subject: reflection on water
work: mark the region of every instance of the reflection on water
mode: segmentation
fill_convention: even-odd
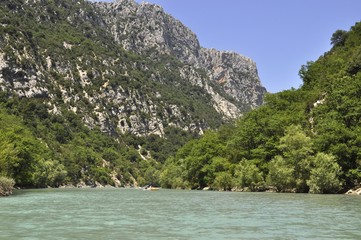
[[[5,198],[0,198],[0,239],[143,239],[361,239],[361,196],[292,194],[215,192],[166,190],[152,191],[145,191],[134,189],[44,189],[42,190],[17,190],[13,196]]]

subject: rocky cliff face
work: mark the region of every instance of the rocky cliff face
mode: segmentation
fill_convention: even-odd
[[[164,12],[160,6],[151,4],[146,2],[139,4],[132,0],[118,0],[111,3],[96,3],[96,5],[102,12],[105,20],[115,41],[121,44],[125,49],[146,55],[156,53],[149,50],[155,50],[161,54],[168,54],[174,56],[184,62],[193,65],[199,66],[200,45],[196,35],[179,21]]]
[[[262,104],[264,95],[266,91],[260,82],[257,71],[256,64],[249,58],[233,52],[217,51],[219,50],[202,48],[195,34],[188,28],[179,21],[163,11],[160,6],[144,2],[138,5],[134,0],[118,0],[111,3],[98,3],[97,6],[102,10],[105,22],[106,22],[115,41],[121,44],[125,49],[146,55],[151,51],[150,55],[165,54],[169,54],[175,57],[184,63],[205,70],[209,79],[214,82],[229,96],[233,97],[237,102],[237,110],[228,103],[226,106],[232,108],[231,113],[220,104],[217,104],[220,112],[231,118],[238,116],[244,109],[240,106],[246,106],[252,108],[256,107]],[[223,98],[221,102],[226,102]],[[212,94],[212,90],[208,93]]]
[[[71,111],[81,116],[85,124],[91,128],[98,127],[109,134],[128,133],[140,136],[153,134],[164,136],[166,128],[175,127],[188,131],[200,133],[205,129],[219,126],[224,120],[237,118],[246,110],[261,105],[265,91],[258,77],[255,63],[250,59],[235,53],[202,48],[195,34],[180,22],[164,12],[161,7],[147,3],[138,4],[132,0],[119,0],[112,3],[93,3],[70,0],[56,0],[51,3],[43,0],[14,1],[2,1],[1,6],[6,10],[1,19],[0,30],[0,89],[11,97],[34,98],[40,99],[48,105],[48,112],[54,114],[63,114],[67,111]]]
[[[205,68],[211,81],[217,82],[226,93],[234,98],[237,102],[242,103],[252,108],[259,106],[263,103],[263,97],[266,92],[265,88],[260,83],[255,62],[248,58],[234,52],[228,52],[202,48],[201,51],[200,60],[203,68]]]

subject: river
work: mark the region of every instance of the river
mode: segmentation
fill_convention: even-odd
[[[361,239],[361,197],[345,195],[278,194],[274,193],[249,193],[171,190],[147,191],[135,189],[39,189],[35,190],[16,190],[13,196],[0,198],[0,239],[119,239],[123,240],[132,239],[214,239],[218,240],[227,239]]]

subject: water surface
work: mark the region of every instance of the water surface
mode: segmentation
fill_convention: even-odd
[[[41,190],[18,190],[12,197],[0,198],[0,239],[133,239],[267,239],[361,239],[361,196],[258,193],[215,192],[170,190],[146,191],[135,189],[43,189]]]

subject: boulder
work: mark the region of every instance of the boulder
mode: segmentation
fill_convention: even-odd
[[[361,188],[357,188],[359,189],[351,189],[345,193],[348,195],[361,195]]]

